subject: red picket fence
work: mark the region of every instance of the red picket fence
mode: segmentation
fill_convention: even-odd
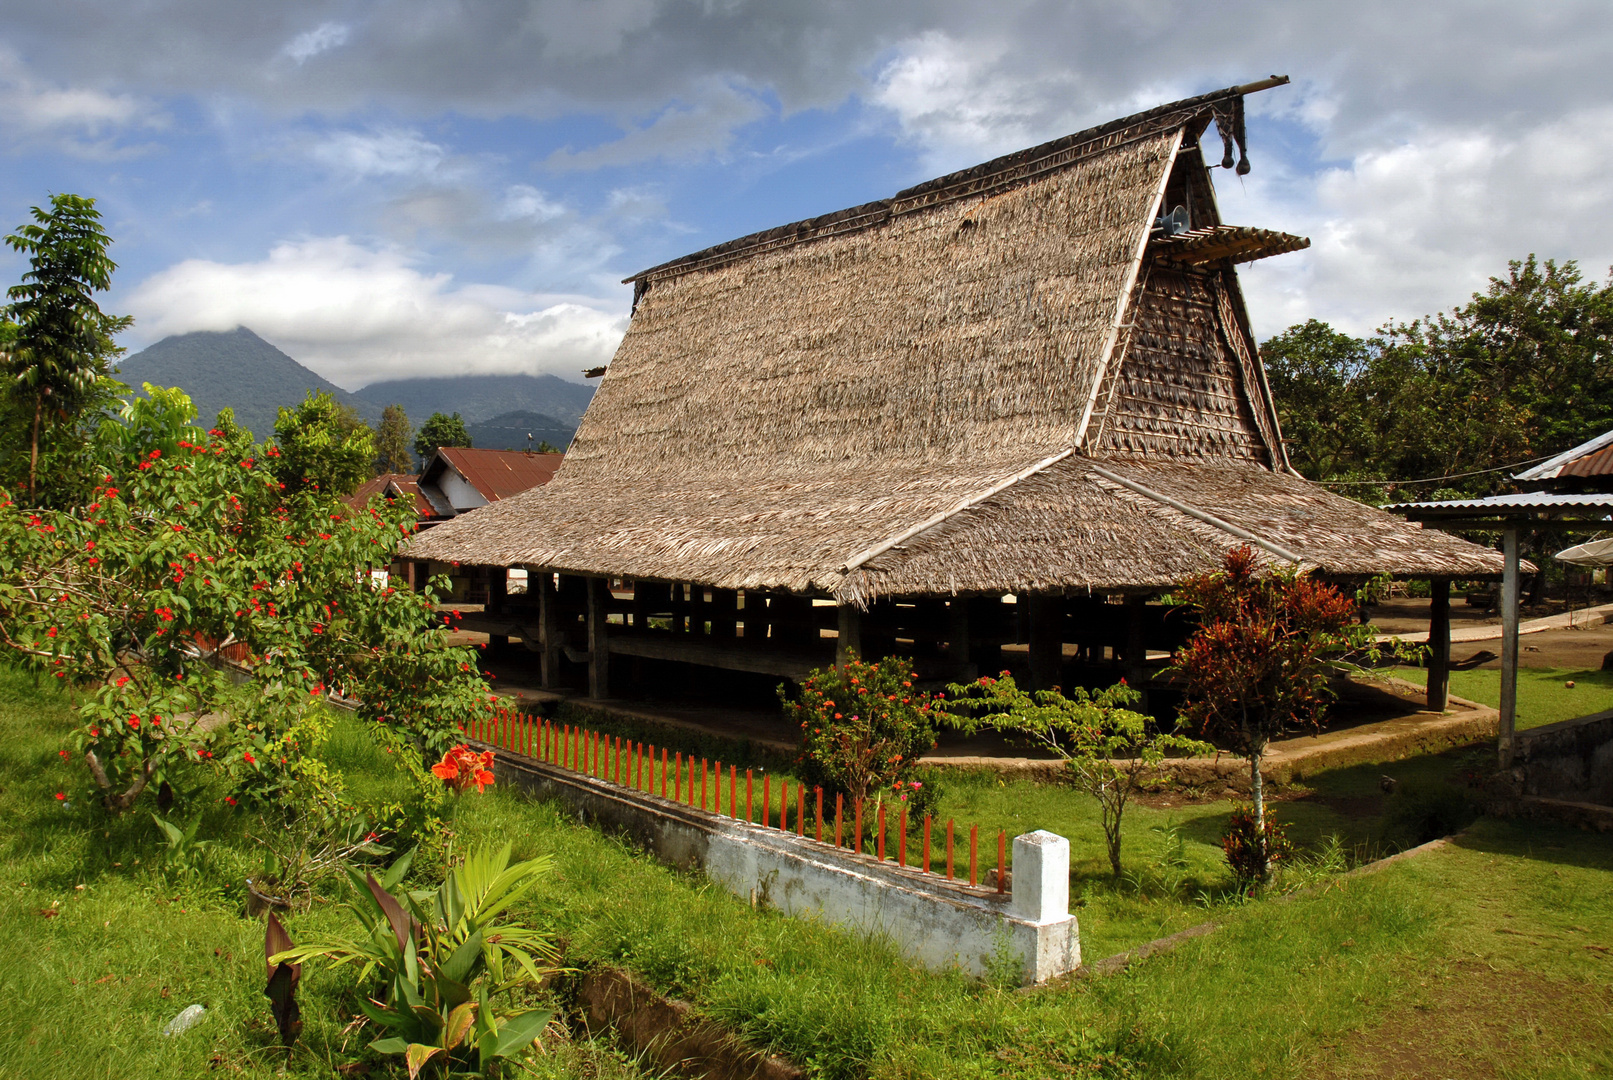
[[[725,810],[723,764],[668,749],[651,743],[637,742],[571,725],[562,725],[505,707],[472,724],[465,734],[502,752],[573,771],[708,812],[780,830],[887,861],[963,884],[956,848],[960,838],[953,819],[944,824],[944,857],[931,849],[935,823],[929,814],[914,825],[922,845],[916,861],[910,861],[908,845],[910,825],[905,804],[891,814],[889,804],[878,803],[874,821],[865,821],[865,800],[835,796],[830,820],[822,788],[811,789],[781,778],[775,802],[772,775],[763,774],[758,792],[754,770],[746,768],[742,781],[736,765],[728,766]],[[981,883],[978,824],[968,826],[968,886]],[[1006,831],[998,831],[996,892],[1006,891]],[[888,852],[894,838],[894,857]]]

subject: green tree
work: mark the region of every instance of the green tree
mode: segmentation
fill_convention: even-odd
[[[116,265],[106,254],[112,241],[102,228],[92,199],[70,194],[52,196],[50,211],[32,207],[34,221],[4,239],[11,248],[29,257],[30,267],[19,284],[9,288],[3,317],[15,326],[4,349],[6,394],[22,402],[30,414],[28,499],[35,500],[42,433],[48,438],[54,428],[69,426],[97,399],[102,380],[110,375],[112,361],[123,352],[112,337],[132,324],[132,317],[103,314],[93,295],[109,288]]]
[[[307,705],[339,687],[382,741],[426,775],[421,752],[438,752],[457,741],[458,727],[492,707],[488,689],[469,649],[449,648],[434,602],[446,583],[438,578],[422,593],[379,585],[374,572],[386,569],[398,542],[414,529],[410,507],[347,508],[330,492],[309,488],[292,498],[266,464],[272,448],[254,447],[247,436],[213,437],[189,425],[195,412],[184,392],[147,386],[99,436],[98,457],[107,464],[89,503],[67,510],[23,509],[0,491],[0,649],[86,695],[75,740],[99,801],[113,814],[129,810],[145,791],[192,768],[214,768],[230,778],[239,794],[280,790],[298,767],[298,741],[290,731]],[[244,654],[249,664],[251,714],[219,728],[186,719],[242,708],[243,694],[214,662],[224,650]]]
[[[472,446],[472,440],[459,413],[455,412],[450,416],[436,411],[420,427],[414,441],[414,449],[423,464],[437,448],[443,446],[468,448]]]
[[[1174,594],[1175,600],[1198,609],[1199,627],[1174,656],[1171,673],[1179,677],[1184,694],[1182,717],[1204,735],[1230,745],[1249,762],[1258,851],[1253,859],[1261,878],[1270,870],[1261,763],[1268,742],[1299,726],[1319,727],[1334,696],[1329,676],[1354,667],[1344,661],[1353,651],[1376,657],[1370,626],[1357,625],[1354,600],[1331,586],[1290,570],[1263,572],[1258,570],[1252,547],[1245,545],[1228,553],[1222,570],[1188,579]]]
[[[311,391],[297,408],[280,407],[275,429],[276,445],[267,451],[272,460],[272,470],[289,493],[311,488],[329,495],[341,496],[350,494],[371,475],[375,456],[374,434],[351,407],[341,403],[328,393]]]
[[[1533,256],[1509,264],[1508,272],[1454,311],[1408,322],[1392,322],[1367,339],[1352,338],[1314,320],[1292,328],[1261,346],[1294,465],[1315,480],[1386,481],[1381,487],[1354,483],[1349,493],[1365,497],[1406,499],[1488,495],[1507,483],[1505,466],[1565,450],[1613,426],[1613,283],[1586,283],[1574,262],[1539,261]],[[1424,484],[1394,484],[1426,477]]]
[[[942,721],[971,734],[984,727],[1024,740],[1061,758],[1078,787],[1097,800],[1112,870],[1117,877],[1121,874],[1122,826],[1126,806],[1169,751],[1201,755],[1215,750],[1209,744],[1160,728],[1151,717],[1130,709],[1142,696],[1123,682],[1094,693],[1077,686],[1068,697],[1058,690],[1025,692],[1006,670],[997,677],[983,677],[971,684],[950,684]]]
[[[393,404],[385,407],[376,436],[377,459],[375,466],[376,475],[391,473],[411,473],[414,467],[409,443],[413,431],[402,404]]]

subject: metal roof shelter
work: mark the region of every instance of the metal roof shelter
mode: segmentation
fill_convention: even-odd
[[[1518,474],[1515,479],[1526,482],[1563,481],[1572,478],[1613,477],[1613,431],[1609,431]]]
[[[1588,494],[1540,491],[1476,499],[1394,504],[1383,509],[1444,530],[1495,530],[1503,533],[1502,636],[1502,671],[1498,749],[1503,768],[1511,764],[1516,720],[1520,564],[1518,542],[1520,529],[1547,524],[1570,531],[1603,531],[1613,525],[1613,494]],[[1437,668],[1440,679],[1448,677],[1449,653],[1448,586],[1446,582],[1443,648],[1431,629],[1430,692],[1431,696]],[[1613,442],[1613,432],[1538,467],[1530,474],[1570,460],[1572,455]]]

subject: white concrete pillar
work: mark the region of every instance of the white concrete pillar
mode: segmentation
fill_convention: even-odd
[[[1013,838],[1013,855],[1011,909],[1014,917],[1035,923],[1049,923],[1068,919],[1070,846],[1066,838],[1045,830],[1039,830]]]

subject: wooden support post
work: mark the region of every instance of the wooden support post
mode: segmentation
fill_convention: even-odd
[[[1509,524],[1503,532],[1504,573],[1501,599],[1502,631],[1501,681],[1499,709],[1499,759],[1501,768],[1511,768],[1516,720],[1516,702],[1518,651],[1519,558],[1519,531],[1517,525]]]
[[[835,662],[837,666],[844,666],[852,653],[862,656],[862,611],[853,605],[841,604],[837,606],[838,626],[838,633]]]
[[[587,596],[587,616],[586,620],[589,652],[589,696],[593,699],[601,699],[609,696],[609,656],[607,638],[607,617],[610,598],[607,579],[593,577],[588,579]]]
[[[1147,595],[1128,595],[1125,599],[1126,623],[1126,639],[1124,649],[1124,677],[1130,686],[1144,695],[1138,704],[1139,710],[1146,711],[1148,702],[1144,685],[1147,679],[1146,653]]]
[[[487,614],[499,614],[506,610],[508,591],[508,568],[499,566],[487,567],[488,576],[486,610]]]
[[[711,594],[711,602],[707,610],[711,626],[711,636],[715,639],[730,640],[736,637],[736,623],[738,611],[738,596],[736,590],[720,589],[712,589]]]
[[[1431,579],[1431,602],[1428,644],[1429,650],[1426,705],[1433,711],[1445,711],[1448,701],[1450,658],[1450,580],[1446,578]]]
[[[947,620],[948,659],[954,667],[956,681],[966,682],[972,680],[978,675],[971,660],[969,607],[971,601],[955,596],[948,603]]]
[[[562,638],[558,606],[558,600],[553,573],[546,570],[533,576],[533,572],[529,570],[529,590],[536,586],[539,604],[539,640],[541,685],[545,688],[557,688],[560,684],[560,665],[562,658]]]
[[[1063,630],[1064,602],[1062,597],[1037,594],[1019,597],[1021,603],[1028,604],[1029,656],[1032,686],[1037,690],[1049,690],[1060,684],[1063,658]]]

